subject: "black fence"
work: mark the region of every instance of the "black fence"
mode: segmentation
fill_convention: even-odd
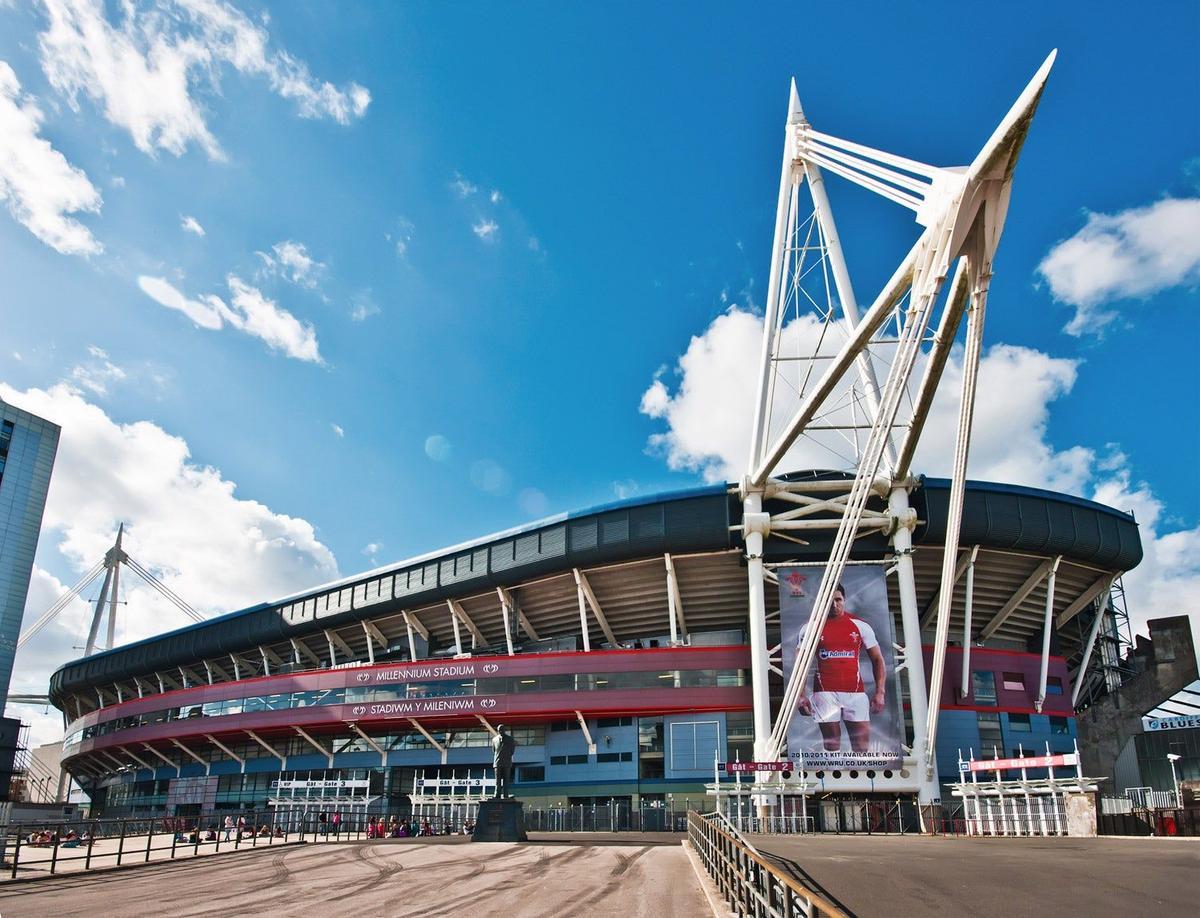
[[[5,828],[3,838],[4,865],[15,878],[20,869],[55,873],[65,868],[86,870],[195,855],[204,852],[250,848],[298,840],[268,814],[250,813],[226,827],[223,817],[216,816],[188,819],[177,817],[71,820],[52,823],[12,823]]]
[[[580,805],[539,809],[527,809],[523,812],[527,831],[566,832],[665,832],[686,833],[688,811],[651,807],[636,808],[626,805],[614,804],[610,805]]]
[[[1134,809],[1127,813],[1098,813],[1098,833],[1102,835],[1146,836],[1175,836],[1200,837],[1200,808],[1182,808],[1178,809]]]
[[[66,870],[88,870],[288,843],[330,843],[390,838],[422,837],[464,834],[471,828],[471,822],[437,816],[386,820],[358,813],[334,814],[249,813],[225,816],[94,819],[44,823],[12,823],[3,830],[3,865],[15,879],[19,871],[56,873]]]

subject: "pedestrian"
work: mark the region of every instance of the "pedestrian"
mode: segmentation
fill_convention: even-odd
[[[224,830],[224,839],[227,843],[230,839],[230,836],[235,827],[235,824],[232,815],[226,815],[223,826]]]
[[[340,812],[335,811],[332,815],[332,824],[335,837],[339,837],[340,833],[341,817]]]

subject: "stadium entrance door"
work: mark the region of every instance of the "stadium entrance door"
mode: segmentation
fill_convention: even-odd
[[[1074,753],[1051,754],[1047,744],[1046,755],[1026,756],[1022,747],[1016,757],[981,760],[959,758],[960,781],[954,786],[953,795],[962,799],[966,834],[993,836],[1064,836],[1069,834],[1068,800],[1082,801],[1081,813],[1091,806],[1091,830],[1082,834],[1096,834],[1094,796],[1098,788],[1095,780],[1083,777],[1077,745]]]
[[[268,803],[276,815],[276,824],[285,827],[288,832],[302,829],[319,832],[319,826],[324,825],[327,831],[333,831],[335,826],[353,830],[365,824],[368,809],[380,796],[370,795],[370,780],[359,780],[321,777],[317,778],[282,778],[273,782]]]

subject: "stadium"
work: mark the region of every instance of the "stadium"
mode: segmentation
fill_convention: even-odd
[[[1089,790],[1076,750],[1074,712],[1091,694],[1111,687],[1125,622],[1119,578],[1142,560],[1138,528],[1127,514],[1073,496],[966,479],[992,264],[1006,218],[1015,166],[1055,56],[1050,55],[969,165],[939,168],[815,131],[791,86],[761,351],[745,475],[737,482],[621,502],[534,523],[67,663],[51,677],[50,699],[65,715],[64,763],[104,814],[196,816],[230,811],[464,813],[488,791],[492,736],[502,723],[514,731],[517,793],[533,811],[593,807],[641,814],[748,804],[757,818],[810,818],[808,800],[885,800],[925,815],[957,795],[981,832],[995,829],[994,802],[1029,834],[1064,834],[1066,796],[1082,801]],[[857,302],[825,187],[825,171],[910,210],[922,232],[871,302]],[[952,447],[936,458],[950,478],[921,477],[917,456],[949,365],[960,382]],[[106,563],[115,582],[120,536]],[[94,648],[107,579],[88,641]],[[997,800],[980,798],[979,771]]]
[[[747,641],[747,568],[737,487],[721,485],[597,507],[460,545],[67,664],[52,677],[50,696],[66,720],[65,765],[103,813],[193,815],[280,806],[282,789],[317,781],[306,800],[383,812],[409,812],[421,784],[465,800],[491,768],[490,730],[503,721],[517,737],[517,792],[532,808],[621,803],[635,810],[703,803],[715,763],[753,758],[751,651]],[[1039,490],[972,482],[962,514],[963,558],[973,559],[973,681],[966,698],[960,691],[965,581],[955,586],[952,628],[959,636],[946,661],[937,765],[943,782],[955,779],[958,750],[1073,748],[1072,682],[1093,672],[1079,666],[1108,583],[1141,560],[1137,527],[1130,516],[1088,501]],[[924,478],[911,493],[917,601],[923,611],[936,607],[950,482]],[[829,547],[826,533],[803,548],[784,538],[765,539],[767,565],[823,562]],[[844,779],[843,787],[894,797],[912,763],[902,763],[895,773]],[[858,541],[853,560],[885,570],[895,554],[882,530]],[[1052,623],[1045,704],[1035,711],[1043,627],[1049,609]],[[829,495],[829,485],[850,486],[840,475],[786,475],[808,495]],[[768,642],[779,644],[778,591],[768,590]],[[784,681],[772,672],[769,689],[777,710]],[[900,609],[895,576],[888,577],[891,609]]]

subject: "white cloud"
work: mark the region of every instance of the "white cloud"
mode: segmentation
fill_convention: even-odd
[[[1161,502],[1145,482],[1135,483],[1127,458],[1111,445],[1103,455],[1080,445],[1059,449],[1048,438],[1052,404],[1070,394],[1077,377],[1078,361],[1050,356],[1033,349],[1000,344],[990,347],[982,358],[968,474],[972,478],[1041,487],[1086,496],[1119,510],[1133,510],[1138,520],[1145,557],[1142,564],[1123,578],[1131,616],[1141,632],[1147,619],[1185,613],[1192,615],[1195,631],[1200,635],[1200,526],[1195,521],[1167,526]],[[699,471],[710,481],[737,480],[745,472],[750,432],[749,410],[756,394],[756,367],[761,346],[762,318],[736,308],[716,318],[702,334],[693,338],[677,365],[678,381],[672,393],[660,370],[642,395],[640,412],[666,423],[667,429],[651,437],[651,447],[663,454],[671,468]],[[948,363],[938,399],[931,410],[914,465],[917,472],[941,476],[950,473],[961,376],[961,353],[954,353]],[[781,470],[829,467],[829,451],[817,443],[802,438],[781,463]],[[785,328],[785,340],[810,339],[813,328],[804,317]],[[776,390],[784,411],[796,401]],[[614,492],[625,497],[623,483],[615,482]]]
[[[314,328],[300,320],[236,276],[231,274],[226,277],[231,293],[231,306],[215,295],[206,295],[197,300],[189,299],[165,279],[146,276],[139,276],[138,284],[145,293],[163,306],[183,312],[198,326],[211,330],[219,330],[226,324],[262,340],[270,347],[296,359],[321,364],[322,360]]]
[[[379,314],[381,311],[370,290],[363,290],[353,296],[350,315],[353,321],[361,322],[372,316]]]
[[[200,237],[203,237],[207,234],[201,224],[197,221],[195,217],[189,215],[185,215],[181,217],[181,229]]]
[[[266,270],[271,273],[276,274],[298,285],[313,289],[317,286],[320,275],[324,272],[326,265],[312,258],[304,244],[293,240],[286,240],[275,244],[272,248],[273,255],[262,252],[256,253],[263,262]]]
[[[270,50],[268,33],[231,5],[220,0],[165,0],[140,4],[132,0],[106,8],[101,0],[43,0],[49,21],[39,40],[42,66],[50,83],[76,107],[81,93],[96,102],[110,122],[128,131],[137,147],[150,155],[161,149],[179,156],[193,142],[215,159],[224,158],[219,144],[209,129],[196,91],[218,92],[221,66],[226,64],[243,75],[264,77],[275,93],[294,102],[303,118],[329,117],[343,125],[364,114],[370,100],[369,91],[353,82],[343,89],[312,78],[306,65],[283,50]]]
[[[503,198],[503,197],[500,191],[494,189],[490,192],[489,199],[492,204],[498,204]]]
[[[279,513],[257,501],[236,496],[236,485],[217,469],[192,462],[188,443],[148,420],[119,425],[71,384],[21,391],[0,382],[0,398],[61,425],[62,432],[44,518],[40,554],[81,575],[110,548],[119,522],[125,523],[125,550],[201,613],[227,612],[337,578],[337,562],[306,520]],[[80,642],[88,617],[87,606],[78,601],[17,654],[13,687],[44,692],[50,671],[80,653],[72,647]],[[187,624],[188,620],[152,590],[131,577],[123,579],[117,634],[121,644]],[[26,608],[26,622],[33,622],[62,591],[62,585],[43,571],[36,571]]]
[[[102,198],[83,171],[74,166],[40,134],[44,114],[31,97],[23,94],[15,73],[7,63],[0,61],[0,200],[5,202],[11,215],[41,241],[63,254],[86,255],[99,253],[103,248],[88,228],[67,214],[100,211]]]
[[[639,484],[632,479],[611,482],[614,495],[619,499],[623,500],[632,496],[640,490]]]
[[[265,341],[271,348],[282,351],[290,357],[316,363],[323,363],[320,356],[315,331],[311,325],[297,320],[292,314],[264,296],[258,289],[246,284],[233,274],[226,278],[231,291],[233,308],[240,310],[241,329]]]
[[[495,221],[488,219],[481,219],[472,226],[472,230],[477,237],[486,242],[494,242],[498,237],[499,226]]]
[[[1111,215],[1090,213],[1083,228],[1073,236],[1057,244],[1042,261],[1037,271],[1048,281],[1053,297],[1074,307],[1076,312],[1063,330],[1075,336],[1099,332],[1118,315],[1105,305],[1119,299],[1147,298],[1167,288],[1200,283],[1200,198],[1167,198],[1142,208],[1134,208]]]
[[[1069,394],[1077,378],[1078,361],[1052,357],[1034,349],[998,344],[987,349],[981,362],[970,455],[970,475],[974,478],[1043,487],[1082,495],[1091,477],[1096,457],[1092,450],[1077,446],[1057,451],[1048,440],[1049,411],[1054,402]],[[954,445],[962,375],[961,356],[955,353],[949,361],[917,451],[915,464],[920,470],[936,474],[950,474]]]
[[[428,458],[438,462],[444,462],[448,460],[452,453],[452,447],[450,441],[444,436],[440,434],[433,434],[426,438],[424,445],[424,450]]]
[[[110,180],[111,187],[120,188],[124,188],[126,184],[125,178],[121,176],[113,176]]]
[[[530,517],[537,518],[545,517],[549,507],[549,501],[545,494],[539,489],[528,486],[520,491],[517,498],[518,504],[523,513]]]
[[[376,542],[370,542],[361,551],[361,553],[373,561],[378,553],[382,550],[384,544]]]
[[[456,172],[454,180],[450,183],[450,187],[454,190],[458,197],[463,198],[469,197],[478,191],[478,187],[472,183],[460,174]]]
[[[395,232],[385,235],[388,240],[394,242],[395,248],[397,255],[403,257],[407,254],[409,246],[412,240],[415,229],[414,224],[406,218],[400,217],[397,222],[397,228]]]
[[[111,384],[124,380],[127,376],[125,370],[110,361],[106,352],[98,346],[92,345],[87,348],[92,359],[74,367],[70,372],[70,379],[78,386],[98,396],[108,395],[108,389]]]
[[[664,453],[671,468],[701,471],[711,482],[739,477],[746,462],[751,424],[747,409],[753,404],[756,383],[754,365],[761,343],[762,319],[742,310],[731,310],[716,318],[702,335],[693,337],[677,366],[680,374],[677,392],[673,396],[661,378],[656,378],[642,396],[640,411],[667,422],[668,431],[652,436],[651,447]]]
[[[540,253],[542,249],[541,243],[537,236],[529,236],[527,244],[529,250],[536,253]]]
[[[672,393],[662,378],[662,369],[642,395],[641,413],[667,422],[668,429],[651,437],[651,447],[665,455],[671,468],[701,471],[709,481],[736,480],[745,473],[752,420],[749,410],[756,398],[758,361],[762,337],[762,318],[735,307],[715,319],[701,336],[694,337],[678,363],[678,388]],[[1080,447],[1056,452],[1045,440],[1050,403],[1070,391],[1076,379],[1076,363],[1023,348],[997,344],[987,351],[981,363],[970,469],[974,477],[1080,492],[1086,480],[1093,453]],[[917,455],[917,470],[934,474],[946,473],[952,457],[961,366],[957,355],[951,356]],[[815,432],[799,439],[779,466],[784,470],[849,466],[850,447],[836,434]],[[814,318],[805,315],[784,327],[784,354],[808,353],[821,332]],[[775,392],[774,435],[798,404],[794,388],[780,382]],[[850,419],[844,405],[826,416],[825,423]],[[822,353],[832,354],[841,343],[831,335],[822,343]]]
[[[1145,633],[1148,619],[1180,614],[1190,615],[1194,635],[1200,636],[1200,525],[1164,532],[1163,505],[1146,482],[1134,482],[1128,468],[1118,468],[1115,473],[1099,482],[1093,495],[1095,500],[1115,508],[1133,512],[1138,521],[1144,552],[1143,561],[1122,579],[1134,632]]]
[[[469,472],[470,481],[476,488],[486,493],[494,495],[503,495],[509,493],[512,484],[510,475],[505,469],[493,460],[486,458],[472,462]]]
[[[197,300],[189,299],[185,296],[165,279],[142,275],[138,277],[138,284],[142,291],[161,305],[184,313],[198,326],[211,330],[218,330],[222,328],[224,319],[229,318],[228,309],[218,297],[209,295]]]
[[[335,436],[340,439],[344,438],[345,434],[344,429],[339,425],[335,423],[330,425]]]

